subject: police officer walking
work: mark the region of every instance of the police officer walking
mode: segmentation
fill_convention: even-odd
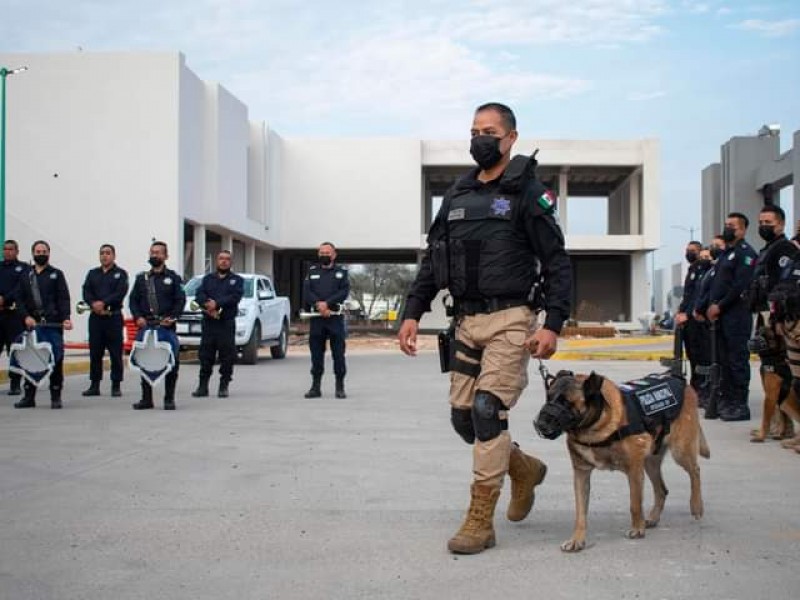
[[[137,275],[129,300],[129,309],[139,329],[155,326],[168,330],[174,337],[175,323],[183,311],[186,299],[180,274],[166,267],[168,256],[167,244],[161,241],[151,243],[149,254],[150,270]],[[164,410],[175,410],[175,392],[179,368],[179,353],[175,352],[173,369],[166,375],[165,382]],[[134,410],[153,409],[152,387],[142,378],[141,385],[142,395],[140,401],[132,405]]]
[[[726,219],[722,236],[727,246],[716,267],[716,274],[712,283],[706,317],[711,321],[718,321],[719,345],[719,358],[721,370],[721,404],[718,408],[720,419],[727,421],[750,420],[750,413],[748,404],[750,373],[748,341],[752,330],[752,322],[748,304],[743,294],[750,286],[757,256],[754,250],[744,239],[749,221],[743,213],[731,212]]]
[[[343,315],[334,313],[341,311],[341,304],[347,299],[350,289],[348,271],[335,263],[337,253],[334,244],[325,241],[318,248],[318,264],[312,265],[304,282],[303,291],[303,306],[318,314],[311,318],[309,340],[312,364],[311,372],[313,384],[304,397],[316,398],[321,396],[321,381],[324,370],[324,360],[326,340],[330,339],[330,345],[334,366],[336,398],[346,398],[344,383],[346,373],[345,352],[346,328]]]
[[[689,265],[684,283],[684,288],[682,300],[675,318],[676,327],[682,328],[683,341],[690,364],[691,371],[690,384],[701,394],[702,384],[700,374],[696,372],[696,366],[707,363],[707,358],[703,355],[705,330],[702,323],[694,319],[692,310],[700,291],[700,281],[704,273],[711,265],[700,259],[702,244],[697,241],[691,241],[686,245],[685,257]]]
[[[127,272],[115,263],[115,247],[110,244],[103,244],[99,250],[100,266],[91,270],[87,273],[83,287],[83,299],[89,306],[91,310],[89,317],[90,375],[90,386],[81,394],[87,397],[100,395],[100,382],[103,376],[103,355],[108,349],[111,365],[111,395],[115,397],[121,396],[121,382],[123,378],[123,363],[122,359],[124,322],[122,312],[122,305],[129,288]]]
[[[415,356],[419,320],[441,288],[447,288],[454,300],[455,330],[455,358],[451,362],[450,402],[452,427],[473,449],[473,477],[470,506],[462,526],[447,546],[452,553],[476,554],[495,545],[493,515],[506,472],[511,477],[512,497],[506,517],[515,522],[525,518],[533,506],[535,487],[544,479],[547,466],[512,443],[508,430],[508,411],[515,405],[528,382],[527,369],[530,356],[548,359],[556,350],[558,333],[570,312],[573,276],[562,233],[554,215],[554,196],[534,176],[535,159],[522,156],[511,159],[511,150],[518,136],[514,113],[504,104],[492,103],[477,107],[471,130],[471,154],[478,165],[449,188],[428,234],[428,245],[416,278],[409,291],[398,337],[402,352]],[[543,327],[538,327],[533,308],[547,309]],[[533,291],[540,279],[543,287],[543,305],[535,301]]]
[[[30,330],[38,328],[41,341],[47,341],[51,344],[54,360],[54,368],[50,375],[49,385],[52,409],[62,409],[63,365],[64,352],[63,331],[72,329],[72,323],[70,319],[71,303],[67,283],[63,272],[49,264],[50,254],[50,246],[46,241],[38,240],[32,246],[34,266],[20,282],[18,307],[26,328]],[[36,387],[26,380],[24,387],[25,391],[23,398],[15,404],[15,408],[29,408],[35,406]]]
[[[3,247],[3,260],[0,264],[0,353],[5,348],[7,355],[11,346],[24,329],[23,320],[16,306],[20,280],[26,277],[29,269],[28,265],[18,260],[18,243],[14,240],[5,240]],[[22,377],[17,373],[9,372],[10,388],[7,395],[19,395],[21,391],[20,382]]]
[[[228,397],[229,382],[231,382],[236,351],[235,342],[235,320],[239,304],[244,292],[244,283],[242,278],[231,271],[231,252],[224,250],[217,253],[216,264],[216,272],[205,275],[195,295],[195,300],[203,309],[202,333],[199,351],[200,367],[198,388],[191,395],[195,397],[205,397],[209,395],[208,386],[217,354],[220,360],[218,397]]]

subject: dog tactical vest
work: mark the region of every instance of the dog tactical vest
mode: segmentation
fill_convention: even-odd
[[[659,453],[664,436],[669,433],[671,424],[678,416],[681,410],[686,383],[684,379],[668,373],[652,374],[620,384],[619,388],[623,395],[629,423],[615,434],[621,438],[646,432],[657,438],[654,453]]]

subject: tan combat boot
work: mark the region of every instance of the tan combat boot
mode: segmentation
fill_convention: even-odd
[[[534,505],[534,488],[544,480],[548,469],[545,464],[534,457],[524,454],[519,448],[517,444],[512,444],[509,462],[508,474],[511,480],[511,499],[507,512],[507,518],[511,521],[520,521],[526,518]]]
[[[471,487],[471,501],[465,521],[454,537],[449,540],[448,548],[451,552],[459,554],[475,554],[494,546],[496,542],[493,526],[493,519],[495,507],[500,494],[500,489],[474,483]]]

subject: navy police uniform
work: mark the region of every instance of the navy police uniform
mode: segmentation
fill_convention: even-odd
[[[718,336],[719,360],[721,371],[721,404],[718,408],[720,416],[723,420],[749,420],[749,408],[748,403],[750,371],[748,341],[752,330],[752,320],[745,292],[749,289],[757,257],[756,253],[746,241],[740,240],[728,248],[719,259],[709,295],[709,304],[717,304],[720,309]]]
[[[181,277],[174,271],[165,267],[160,271],[151,270],[138,274],[129,298],[129,309],[134,319],[145,318],[149,325],[164,327],[159,324],[162,319],[167,318],[173,319],[173,323],[169,326],[170,330],[174,331],[176,321],[182,313],[185,305],[186,298]],[[179,370],[179,355],[176,354],[174,368],[165,376],[165,409],[171,404],[174,409],[174,396]],[[138,406],[140,408],[152,408],[152,387],[142,379],[141,385],[142,391],[142,399]],[[156,306],[151,306],[148,280],[153,286]],[[136,403],[133,408],[138,408]]]
[[[204,311],[203,314],[201,342],[199,350],[200,368],[200,395],[207,395],[208,382],[211,376],[216,357],[219,353],[220,395],[227,395],[228,382],[231,382],[236,351],[235,342],[235,320],[239,304],[244,292],[244,282],[241,276],[230,271],[225,274],[217,272],[205,275],[195,295],[195,301],[202,306],[210,299],[216,302],[218,309],[213,317]]]
[[[122,360],[124,323],[122,311],[123,302],[129,287],[127,272],[113,263],[108,270],[99,267],[92,269],[87,273],[83,287],[83,300],[90,305],[99,301],[105,305],[102,315],[91,311],[89,319],[90,373],[91,388],[87,392],[93,391],[99,394],[99,384],[103,376],[102,358],[107,348],[110,357],[112,389],[118,394],[120,383],[123,379],[123,364]]]
[[[16,307],[18,293],[21,279],[27,276],[30,266],[18,260],[8,261],[3,260],[0,264],[0,298],[2,298],[2,306],[0,306],[0,353],[4,348],[7,354],[10,350],[10,346],[24,330],[24,324],[19,312]],[[21,376],[16,373],[9,373],[10,386],[9,395],[16,395],[20,393],[20,384]]]
[[[309,344],[312,362],[311,372],[313,380],[312,389],[319,389],[319,383],[324,371],[324,359],[326,340],[330,340],[330,344],[338,390],[344,380],[346,373],[345,353],[346,325],[343,315],[332,315],[327,318],[315,317],[310,320]],[[314,309],[316,302],[325,301],[331,310],[338,310],[340,306],[348,297],[350,290],[348,271],[335,263],[328,268],[318,264],[312,265],[304,282],[303,291],[303,306],[308,309]]]
[[[61,408],[61,392],[63,385],[63,322],[70,319],[71,310],[69,289],[64,275],[62,271],[48,264],[40,271],[32,267],[20,281],[18,307],[22,319],[30,317],[37,321],[38,326],[47,328],[55,362],[53,370],[50,376],[49,387],[51,395],[51,405],[55,408]],[[31,405],[35,398],[36,390],[32,383],[25,381],[25,397],[21,403]],[[34,289],[34,284],[38,288],[39,304]]]
[[[706,365],[708,361],[708,356],[706,339],[707,335],[705,324],[693,318],[693,311],[701,290],[701,282],[705,273],[711,266],[709,261],[697,259],[689,265],[685,280],[683,296],[678,311],[687,315],[688,319],[683,325],[683,339],[691,369],[690,383],[699,393],[703,386],[699,374],[695,372],[698,365]]]

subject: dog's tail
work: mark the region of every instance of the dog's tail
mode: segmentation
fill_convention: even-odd
[[[705,435],[702,428],[698,422],[699,438],[699,453],[701,457],[708,459],[710,458],[710,449],[707,442]]]

